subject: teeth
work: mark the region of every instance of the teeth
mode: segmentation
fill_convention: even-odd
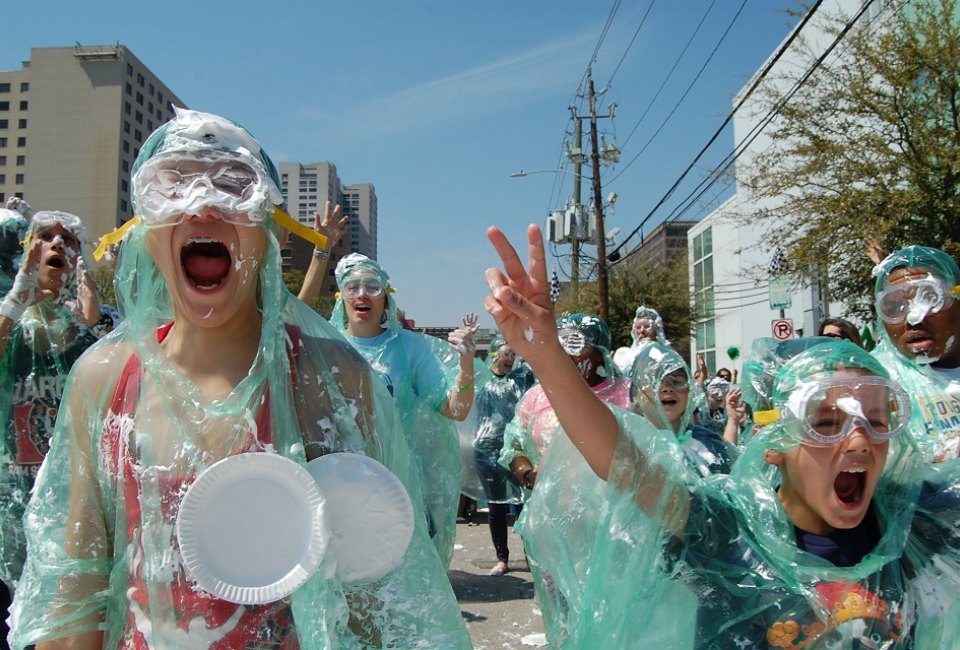
[[[220,240],[212,237],[204,236],[198,236],[188,239],[187,243],[191,244],[196,243],[220,243]]]
[[[864,473],[866,470],[863,468],[855,467],[853,467],[842,470],[842,472],[849,473]]]

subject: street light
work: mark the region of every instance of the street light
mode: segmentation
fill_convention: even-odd
[[[525,177],[529,175],[546,173],[555,174],[564,174],[577,177],[581,175],[567,170],[559,169],[545,169],[525,171],[521,169],[508,175],[512,178]]]

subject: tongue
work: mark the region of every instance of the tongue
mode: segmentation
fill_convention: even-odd
[[[202,286],[213,286],[219,284],[229,271],[230,261],[229,257],[219,256],[209,256],[198,254],[190,254],[183,261],[185,271],[193,281]]]
[[[854,500],[859,489],[860,481],[858,475],[846,472],[840,472],[835,481],[835,491],[840,500],[848,503]]]

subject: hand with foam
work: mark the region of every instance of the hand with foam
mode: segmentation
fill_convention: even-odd
[[[43,300],[52,298],[56,295],[52,291],[39,289],[37,285],[42,241],[36,240],[31,243],[25,262],[17,272],[12,287],[0,305],[0,315],[14,322],[19,320],[26,308]]]
[[[463,319],[463,326],[451,332],[448,336],[448,341],[457,351],[460,356],[461,364],[465,361],[471,364],[476,351],[476,334],[479,329],[479,322],[478,315],[473,312],[469,312]]]

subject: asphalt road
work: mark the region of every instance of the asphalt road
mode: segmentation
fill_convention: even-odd
[[[448,574],[473,643],[476,650],[526,649],[546,646],[540,614],[533,600],[534,588],[519,536],[511,530],[509,534],[510,570],[505,576],[489,576],[488,573],[496,561],[485,512],[478,512],[466,523],[458,523],[454,555]]]

